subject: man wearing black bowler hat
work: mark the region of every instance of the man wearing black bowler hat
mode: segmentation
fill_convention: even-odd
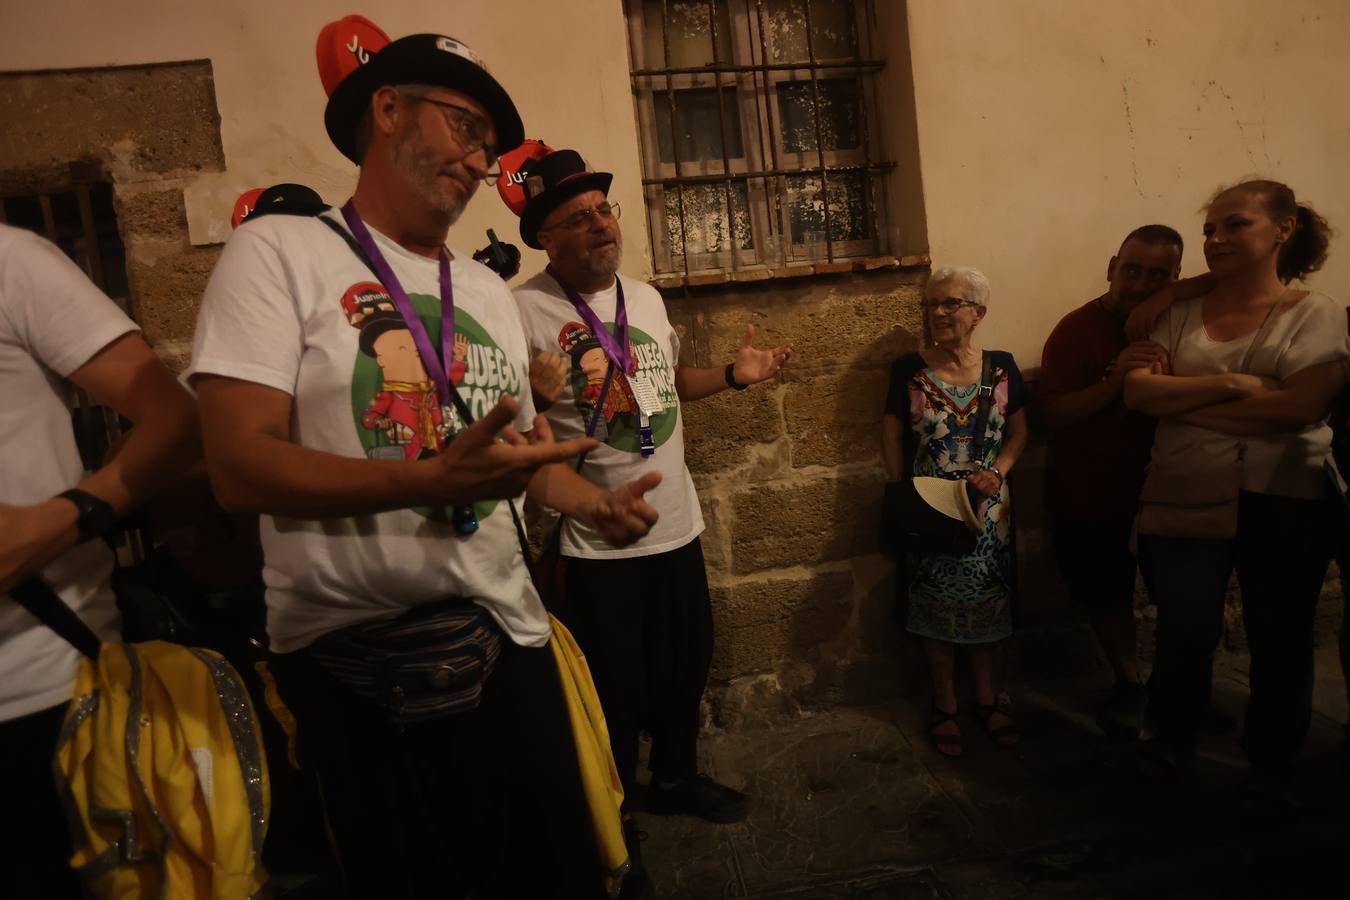
[[[554,441],[546,421],[535,417],[527,383],[527,349],[513,300],[498,276],[445,244],[447,233],[501,152],[522,141],[522,124],[507,93],[466,46],[447,35],[417,34],[392,42],[367,20],[352,16],[326,27],[319,40],[320,72],[329,95],[324,124],[337,149],[361,167],[355,195],[341,210],[251,217],[234,232],[210,281],[198,324],[191,373],[202,403],[205,445],[214,488],[226,508],[261,511],[272,670],[296,721],[300,757],[316,772],[349,896],[574,898],[602,895],[602,872],[545,613],[523,564],[512,501],[525,491],[624,545],[645,533],[658,516],[643,499],[655,476],[603,492],[562,464],[592,444],[585,440]]]
[[[749,814],[749,797],[698,773],[696,750],[700,703],[710,664],[713,638],[708,586],[699,536],[705,525],[685,461],[680,403],[767,380],[791,357],[791,346],[756,351],[750,326],[733,362],[721,367],[701,369],[678,365],[679,340],[653,287],[618,274],[622,245],[618,205],[608,201],[611,173],[590,171],[575,150],[559,150],[521,166],[526,201],[519,228],[525,244],[547,252],[550,266],[514,291],[531,346],[570,354],[573,373],[545,413],[559,439],[594,435],[601,443],[585,457],[580,474],[606,489],[657,472],[662,480],[647,496],[661,517],[648,534],[623,548],[584,522],[565,517],[559,543],[566,570],[565,594],[560,613],[587,656],[606,713],[615,759],[626,788],[625,810],[632,807],[640,729],[652,734],[651,779],[645,806],[649,811],[693,814],[715,822],[736,822]]]

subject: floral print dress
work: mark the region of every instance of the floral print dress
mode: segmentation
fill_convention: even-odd
[[[907,630],[919,636],[955,643],[976,644],[996,641],[1011,635],[1014,574],[1009,491],[1006,483],[978,509],[985,523],[974,550],[965,554],[909,554],[905,571],[896,576],[908,579]],[[908,425],[904,436],[906,461],[912,460],[910,475],[962,479],[978,468],[992,466],[1001,450],[1007,420],[1026,404],[1026,388],[1011,353],[990,350],[993,390],[982,461],[972,460],[978,405],[979,384],[950,385],[938,377],[917,352],[909,354],[893,363],[886,410]]]

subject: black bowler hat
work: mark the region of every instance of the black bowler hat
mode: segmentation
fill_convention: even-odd
[[[515,106],[507,92],[487,71],[481,59],[455,38],[434,34],[414,34],[391,42],[374,52],[363,51],[354,57],[360,64],[332,88],[325,112],[325,126],[330,139],[347,158],[359,164],[356,146],[357,128],[374,92],[384,86],[404,84],[424,84],[444,87],[462,92],[480,103],[490,116],[496,131],[496,151],[499,155],[518,146],[524,139],[523,125]],[[331,77],[324,69],[327,63],[321,56],[321,75],[327,84]]]
[[[536,238],[545,218],[561,204],[580,193],[595,190],[607,195],[613,177],[611,173],[590,171],[579,153],[573,150],[565,149],[555,151],[539,159],[529,161],[521,167],[519,174],[527,201],[521,215],[520,228],[521,237],[527,245],[535,249],[543,249]]]

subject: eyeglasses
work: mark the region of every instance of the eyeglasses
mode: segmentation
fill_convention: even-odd
[[[921,308],[927,311],[938,310],[946,315],[952,315],[962,308],[967,307],[978,308],[981,304],[967,300],[952,298],[948,298],[940,300],[925,300],[921,302]]]
[[[569,230],[580,230],[590,227],[593,216],[599,216],[601,220],[610,221],[620,219],[620,203],[602,202],[595,207],[581,210],[554,225],[539,229],[541,231],[561,228]]]
[[[495,150],[487,145],[486,139],[489,126],[483,119],[472,111],[460,105],[416,94],[404,93],[410,100],[424,102],[442,108],[442,114],[449,128],[467,157],[482,149],[485,156],[488,172],[480,179],[489,183],[497,181],[502,175]]]

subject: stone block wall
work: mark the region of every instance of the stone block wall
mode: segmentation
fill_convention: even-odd
[[[795,357],[776,379],[742,392],[724,392],[684,406],[688,464],[698,488],[708,526],[702,541],[708,562],[717,635],[709,700],[713,720],[730,726],[801,705],[910,691],[917,682],[916,653],[898,653],[899,632],[894,623],[892,568],[874,544],[883,476],[880,457],[880,425],[891,359],[920,345],[921,323],[919,301],[926,268],[904,268],[666,293],[670,319],[681,336],[683,365],[719,365],[731,360],[748,324],[756,326],[756,346],[795,345]]]
[[[182,189],[202,171],[221,171],[225,166],[211,63],[202,61],[62,71],[0,73],[0,120],[12,125],[0,131],[0,195],[56,193],[93,180],[113,183],[115,207],[127,262],[131,310],[150,344],[177,371],[186,365],[198,304],[220,249],[216,247],[195,247],[189,242]]]

